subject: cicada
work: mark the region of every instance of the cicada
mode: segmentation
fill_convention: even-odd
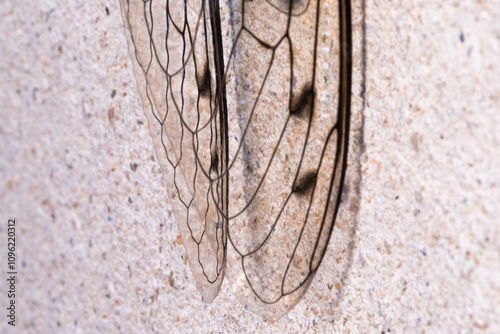
[[[238,0],[221,3],[217,0],[120,0],[137,84],[153,141],[194,278],[203,300],[210,303],[216,296],[226,275],[239,300],[252,311],[268,319],[277,319],[293,308],[306,292],[324,257],[339,207],[346,166],[350,116],[351,80],[351,35],[350,0]]]

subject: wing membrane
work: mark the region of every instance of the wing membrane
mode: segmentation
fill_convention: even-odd
[[[268,319],[277,319],[294,307],[308,289],[325,253],[338,209],[346,165],[350,111],[351,64],[350,45],[350,3],[346,0],[334,3],[318,0],[243,0],[220,4],[215,0],[162,2],[121,0],[124,19],[128,28],[130,52],[135,63],[134,69],[152,135],[196,283],[205,301],[214,300],[226,272],[236,296],[252,311]]]
[[[213,32],[210,24],[211,10],[206,2],[154,1],[133,1],[121,0],[122,12],[128,33],[130,51],[134,65],[134,70],[157,155],[164,174],[175,215],[193,274],[204,301],[211,302],[216,296],[223,279],[227,238],[225,212],[227,208],[225,176],[219,177],[225,166],[225,130],[220,128],[224,121],[224,113],[218,109],[225,105],[216,101],[221,98],[217,91],[215,48],[212,40]]]
[[[276,1],[255,0],[242,2],[232,8],[237,14],[233,15],[234,44],[227,71],[233,79],[228,85],[229,125],[230,151],[229,158],[229,240],[227,274],[236,296],[254,312],[268,319],[278,319],[296,305],[309,287],[325,253],[338,209],[345,168],[350,112],[350,51],[340,45],[350,45],[350,9],[348,0],[333,4],[317,0],[303,1]]]

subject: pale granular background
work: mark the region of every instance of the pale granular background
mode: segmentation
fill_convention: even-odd
[[[178,232],[135,85],[118,1],[3,1],[0,5],[0,190],[0,246],[6,259],[6,219],[17,218],[18,289],[16,329],[11,328],[3,316],[1,332],[46,333],[220,333],[246,332],[431,333],[500,333],[500,100],[500,1],[353,1],[354,55],[353,114],[349,169],[339,218],[321,268],[304,299],[286,316],[272,324],[244,309],[225,282],[213,304],[203,304],[184,258],[184,250],[177,240]],[[7,305],[6,284],[0,284],[0,305]],[[2,259],[2,273],[8,271]]]

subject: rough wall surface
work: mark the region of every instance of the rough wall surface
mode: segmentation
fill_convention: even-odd
[[[500,66],[496,60],[500,47],[500,1],[353,1],[355,72],[354,80],[352,156],[359,156],[360,176],[353,163],[347,182],[358,187],[349,186],[344,195],[346,199],[324,261],[307,295],[290,313],[275,323],[270,323],[244,309],[226,283],[212,305],[203,304],[184,259],[184,249],[177,241],[178,231],[135,86],[118,1],[76,1],[68,3],[49,1],[5,1],[0,4],[0,153],[0,249],[6,250],[6,219],[16,217],[19,273],[18,316],[15,330],[2,319],[1,332],[56,333],[245,332],[374,332],[476,332],[495,333],[500,331],[500,191],[498,167],[500,163]],[[6,301],[6,284],[0,284],[0,301]]]

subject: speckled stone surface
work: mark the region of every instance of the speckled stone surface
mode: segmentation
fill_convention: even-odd
[[[6,250],[6,220],[17,217],[19,275],[18,320],[15,331],[3,319],[0,325],[2,333],[234,333],[329,332],[348,333],[425,333],[496,333],[500,332],[500,175],[500,66],[497,59],[500,48],[500,1],[353,1],[355,71],[354,76],[351,163],[339,218],[322,265],[305,297],[289,314],[272,324],[244,309],[226,282],[213,304],[204,304],[194,285],[165,188],[133,77],[118,1],[75,1],[67,3],[52,1],[3,1],[0,5],[0,215],[0,249]],[[0,284],[0,305],[7,302],[6,284]]]

